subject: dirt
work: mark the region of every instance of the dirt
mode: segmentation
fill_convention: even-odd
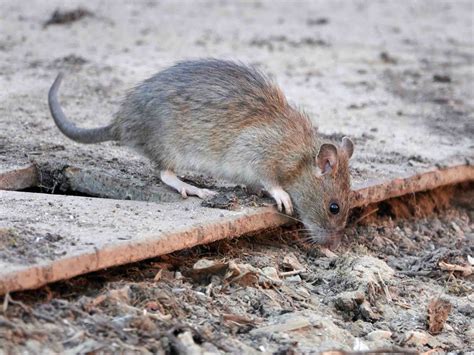
[[[71,23],[79,20],[87,16],[92,16],[93,14],[89,11],[82,8],[78,8],[70,11],[65,11],[55,10],[50,19],[45,22],[44,27],[51,25],[59,25]]]
[[[217,188],[218,194],[206,200],[202,201],[201,205],[205,207],[224,209],[235,210],[245,206],[246,207],[271,206],[275,204],[270,197],[264,198],[262,194],[255,194],[251,193],[244,188],[238,187],[222,188],[222,187],[218,189]]]
[[[375,180],[386,180],[436,166],[471,164],[474,159],[473,25],[471,1],[389,2],[291,2],[255,1],[238,3],[227,1],[205,3],[161,1],[71,2],[37,0],[26,2],[0,2],[0,88],[0,168],[32,163],[62,168],[47,170],[62,174],[67,167],[100,171],[140,189],[144,184],[161,186],[149,161],[113,142],[97,145],[78,145],[61,135],[49,117],[45,93],[60,70],[67,73],[60,97],[67,115],[82,127],[106,125],[125,92],[132,86],[179,60],[212,56],[243,61],[265,70],[277,81],[292,103],[308,112],[324,137],[339,139],[348,134],[357,144],[352,166],[354,188]],[[445,194],[417,196],[422,202],[396,200],[357,211],[336,256],[300,242],[297,230],[280,230],[260,236],[216,243],[142,263],[121,267],[45,287],[38,291],[6,296],[0,320],[0,352],[111,352],[126,351],[165,353],[260,352],[295,353],[338,349],[359,350],[380,348],[449,351],[474,351],[474,309],[472,293],[473,222],[472,195],[458,197],[461,205],[448,207]],[[33,262],[39,254],[48,258],[60,254],[65,243],[75,243],[65,235],[38,235],[35,219],[26,227],[0,229],[0,259]],[[210,205],[228,209],[265,202],[236,187],[224,187]],[[43,176],[44,190],[68,192],[69,186],[55,185],[64,175]],[[206,277],[193,278],[193,265],[204,258],[211,267]],[[189,179],[204,186],[215,186],[215,181],[190,174]],[[145,229],[153,227],[152,217],[147,216]],[[291,254],[299,263],[284,261]],[[436,302],[452,307],[429,307]],[[274,325],[281,325],[285,332],[276,332]],[[71,216],[59,214],[59,223]],[[49,211],[35,200],[38,210]],[[123,219],[139,218],[129,213]]]
[[[474,314],[472,260],[474,240],[473,205],[468,210],[456,203],[436,211],[427,211],[424,217],[407,216],[403,219],[380,215],[373,219],[362,220],[345,235],[343,243],[334,255],[326,256],[323,250],[305,244],[297,227],[277,230],[238,239],[222,241],[172,254],[151,260],[79,277],[34,291],[13,294],[4,301],[4,310],[0,316],[0,339],[4,350],[31,353],[68,351],[72,353],[96,351],[108,353],[125,351],[163,353],[210,353],[237,352],[308,353],[316,351],[384,349],[388,351],[433,351],[440,352],[473,350]],[[442,265],[457,265],[471,270],[470,274],[448,270]],[[407,205],[405,210],[410,210],[410,203],[399,199],[398,203]]]
[[[52,233],[42,233],[38,231],[33,227],[21,227],[19,228],[4,228],[0,229],[0,259],[17,263],[34,263],[38,258],[43,259],[53,259],[58,256],[66,254],[61,250],[60,246],[63,246],[65,241],[61,235]]]

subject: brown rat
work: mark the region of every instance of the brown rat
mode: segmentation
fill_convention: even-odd
[[[212,191],[195,187],[180,180],[174,172],[193,171],[251,186],[262,186],[275,200],[280,211],[284,208],[288,214],[292,214],[294,207],[315,243],[327,243],[345,226],[350,206],[350,181],[348,163],[353,151],[353,145],[350,139],[345,137],[340,144],[322,141],[307,116],[289,105],[282,91],[259,70],[229,61],[207,59],[179,63],[146,80],[130,91],[123,101],[111,124],[105,127],[90,129],[78,128],[66,118],[56,97],[63,76],[58,75],[49,92],[49,106],[53,117],[60,130],[71,139],[83,143],[96,143],[112,140],[133,148],[149,158],[160,171],[161,180],[185,196],[193,195],[203,198],[212,195]]]

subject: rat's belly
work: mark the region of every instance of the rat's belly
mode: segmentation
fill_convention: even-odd
[[[210,154],[196,150],[179,149],[169,154],[168,160],[172,155],[177,172],[188,171],[204,174],[214,178],[226,180],[238,184],[244,184],[248,185],[261,183],[261,179],[258,175],[258,169],[251,162],[247,161],[241,157],[235,156],[230,157],[224,153],[216,154]]]

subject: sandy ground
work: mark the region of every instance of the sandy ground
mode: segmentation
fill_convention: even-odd
[[[78,145],[61,136],[47,113],[46,93],[58,71],[67,73],[61,97],[66,113],[82,126],[93,127],[107,123],[127,89],[156,72],[182,59],[213,57],[241,60],[264,69],[278,82],[290,100],[310,114],[324,135],[335,137],[352,136],[357,146],[352,165],[355,186],[432,167],[471,162],[474,156],[473,7],[472,1],[388,2],[322,2],[258,1],[238,2],[68,1],[66,6],[60,1],[0,1],[0,167],[4,169],[32,162],[47,162],[101,169],[117,176],[148,180],[154,175],[148,161],[112,143],[93,146]],[[472,334],[472,280],[458,272],[446,273],[439,271],[439,260],[463,266],[472,251],[472,211],[454,209],[426,220],[382,225],[380,221],[350,231],[360,238],[346,240],[347,253],[333,259],[302,251],[284,241],[272,247],[234,242],[223,249],[199,249],[177,257],[181,262],[157,261],[174,264],[158,283],[132,274],[135,266],[118,270],[115,279],[108,275],[72,281],[73,291],[63,293],[64,284],[36,304],[32,300],[49,291],[19,295],[25,306],[11,304],[0,320],[0,334],[3,350],[22,349],[29,352],[48,351],[86,352],[97,349],[120,350],[179,351],[196,343],[229,352],[256,350],[305,351],[334,348],[353,349],[358,340],[371,347],[411,346],[420,350],[440,349],[447,350],[473,349],[468,334]],[[236,285],[223,275],[210,282],[180,277],[197,259],[230,260],[259,269],[272,266],[281,272],[292,271],[280,261],[286,248],[293,251],[305,270],[297,280],[274,284],[257,281],[252,284]],[[426,309],[434,295],[447,299],[453,308],[445,330],[437,336],[427,334]],[[274,323],[285,323],[285,313],[311,323],[285,337],[282,333],[250,333],[255,329]],[[90,14],[70,23],[45,25],[56,9],[68,10],[84,7]],[[373,280],[361,280],[352,274],[351,267],[380,270]],[[151,265],[152,277],[169,267]],[[60,242],[55,234],[50,235],[52,245]],[[142,317],[145,308],[156,316]],[[150,268],[149,264],[137,266],[137,270]],[[171,314],[171,320],[158,318]]]
[[[75,144],[59,134],[48,114],[45,94],[59,70],[67,74],[62,90],[62,101],[67,114],[79,124],[90,127],[107,123],[127,89],[156,72],[180,60],[204,57],[235,59],[260,67],[274,77],[291,101],[308,112],[324,134],[338,137],[349,134],[357,144],[353,162],[353,173],[356,183],[406,173],[438,164],[443,165],[472,160],[473,154],[473,45],[472,2],[406,2],[402,4],[381,2],[234,2],[130,2],[99,2],[69,1],[66,7],[59,1],[1,2],[0,6],[1,20],[0,55],[0,127],[1,165],[8,166],[30,161],[63,160],[72,164],[119,171],[125,169],[147,176],[153,173],[146,160],[111,143],[89,146]],[[92,14],[72,23],[45,26],[56,8],[69,11],[81,6]]]

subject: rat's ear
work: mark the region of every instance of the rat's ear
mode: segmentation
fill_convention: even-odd
[[[354,145],[350,138],[349,138],[345,136],[345,137],[342,138],[342,146],[341,144],[342,149],[347,155],[348,159],[350,159],[353,154],[354,150]]]
[[[320,170],[322,175],[335,171],[337,167],[337,149],[335,145],[328,143],[326,143],[321,145],[319,152],[316,158],[316,163]]]

